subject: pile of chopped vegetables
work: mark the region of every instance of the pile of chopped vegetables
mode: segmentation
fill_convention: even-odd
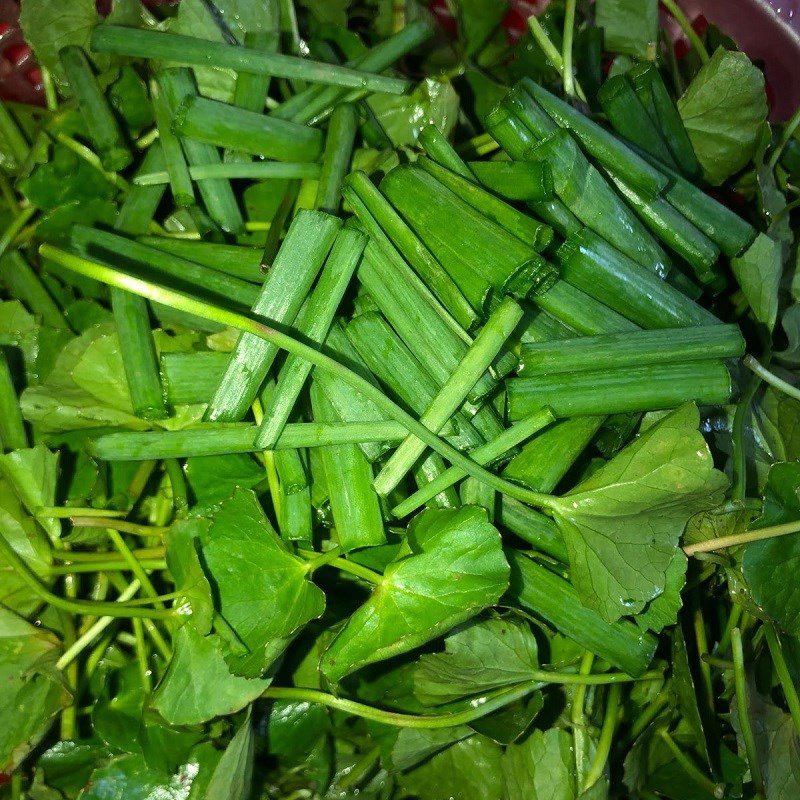
[[[527,4],[480,0],[445,3],[335,0],[196,0],[148,10],[136,0],[116,0],[103,18],[90,0],[22,0],[22,27],[42,70],[47,108],[0,104],[0,798],[11,800],[248,800],[285,799],[552,800],[748,798],[794,800],[800,796],[800,297],[793,210],[800,204],[800,117],[770,125],[764,75],[721,30],[689,21],[671,0],[554,0],[513,36],[503,24]],[[689,46],[678,47],[665,30],[681,30]]]

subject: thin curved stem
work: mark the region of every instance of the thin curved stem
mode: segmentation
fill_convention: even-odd
[[[716,783],[701,771],[697,766],[680,748],[665,728],[658,732],[675,759],[687,775],[693,780],[696,785],[712,796],[720,800],[724,797],[725,791],[724,785]]]
[[[123,191],[128,191],[130,188],[130,183],[117,173],[107,171],[103,166],[99,156],[90,149],[73,138],[63,133],[57,133],[55,137],[59,143],[65,146],[99,172],[106,180],[117,188]]]
[[[337,551],[341,552],[340,548],[335,548],[334,550],[321,556],[312,551],[299,550],[298,552],[302,557],[316,556],[308,564],[310,572],[323,566],[328,566],[333,567],[361,578],[370,583],[376,585],[382,582],[383,578],[381,574],[353,561],[343,558],[338,555],[330,558],[330,554]]]
[[[800,106],[798,106],[791,118],[785,124],[779,141],[772,153],[769,160],[768,165],[770,169],[775,169],[786,146],[794,134],[800,124]]]
[[[683,11],[674,0],[660,0],[663,6],[676,21],[698,55],[704,65],[710,61],[710,57],[702,41]]]
[[[0,237],[0,257],[6,252],[18,234],[22,229],[39,210],[33,206],[29,206],[19,211],[13,218]]]
[[[794,386],[780,378],[765,367],[756,359],[750,355],[745,355],[742,360],[743,364],[765,382],[796,400],[800,400],[800,388]]]
[[[556,498],[545,494],[534,492],[493,474],[447,443],[395,403],[372,383],[317,349],[251,318],[152,283],[59,249],[44,243],[39,249],[40,254],[68,269],[182,311],[238,329],[262,338],[326,371],[334,374],[354,389],[374,402],[379,408],[401,424],[411,433],[452,463],[466,470],[469,475],[498,491],[526,503],[545,508],[555,508]]]
[[[582,792],[588,791],[601,777],[610,753],[613,737],[619,716],[620,707],[621,687],[614,684],[609,691],[605,714],[595,753],[586,776]]]
[[[89,517],[98,518],[121,518],[127,515],[127,511],[118,511],[110,509],[101,509],[89,507],[53,506],[42,506],[35,509],[35,516],[41,518],[47,518],[68,519],[77,516],[84,518]]]
[[[700,553],[711,552],[729,547],[792,534],[800,532],[800,522],[796,521],[731,535],[717,538],[683,547],[685,555],[692,556]]]
[[[800,735],[800,699],[783,653],[783,648],[776,629],[772,623],[768,622],[763,625],[765,636],[773,663],[787,703],[792,720],[798,735]]]
[[[143,525],[113,518],[106,518],[90,516],[71,516],[70,520],[74,526],[105,529],[140,536],[148,537],[152,536],[157,537],[163,537],[169,529],[168,527]]]
[[[739,627],[732,630],[731,640],[734,668],[734,683],[738,718],[752,781],[757,791],[763,795],[764,787],[763,778],[757,750],[748,712],[748,702],[741,631]]]
[[[527,20],[529,29],[533,37],[546,56],[550,61],[555,69],[561,74],[563,80],[565,73],[565,64],[562,55],[551,41],[546,31],[539,21],[536,15],[530,15]],[[572,77],[575,93],[582,101],[586,102],[586,97],[580,83]]]
[[[94,616],[101,616],[106,615],[123,618],[134,618],[167,619],[174,616],[174,612],[164,609],[154,609],[133,607],[111,602],[78,600],[58,596],[47,589],[27,564],[8,543],[5,537],[0,534],[0,553],[23,582],[41,599],[57,608],[73,613]]]
[[[320,691],[311,689],[288,687],[269,687],[261,696],[267,699],[288,700],[318,703],[337,710],[387,725],[406,728],[439,729],[468,723],[481,718],[494,711],[524,697],[542,687],[541,683],[534,681],[528,681],[517,686],[501,689],[483,696],[480,702],[470,701],[467,708],[461,711],[437,715],[417,715],[388,711]]]
[[[123,559],[128,565],[130,570],[141,585],[143,593],[151,598],[155,607],[163,609],[166,605],[159,599],[158,594],[147,573],[137,558],[128,546],[120,533],[112,528],[106,529],[113,545],[118,551]]]
[[[106,615],[100,618],[65,651],[55,664],[57,669],[63,670],[71,663],[106,630],[116,617]],[[118,597],[116,601],[122,603],[133,598],[140,587],[139,583],[134,579]]]

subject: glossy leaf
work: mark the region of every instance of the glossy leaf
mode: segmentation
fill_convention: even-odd
[[[245,678],[233,675],[225,662],[222,642],[218,636],[202,636],[190,625],[185,625],[176,632],[174,639],[174,652],[166,672],[153,697],[153,706],[168,723],[175,725],[193,725],[203,723],[216,717],[235,713],[257,698],[269,685],[270,681],[254,678]]]
[[[445,652],[421,656],[414,677],[414,694],[424,705],[437,705],[531,679],[530,671],[538,668],[538,652],[535,638],[526,622],[507,617],[490,619],[470,624],[450,633],[445,639]]]
[[[760,130],[768,115],[763,73],[742,53],[728,51],[720,46],[709,62],[702,67],[678,102],[678,109],[706,178],[711,184],[718,185],[745,166],[754,154]]]
[[[202,557],[219,603],[219,611],[247,649],[245,653],[228,652],[226,659],[233,672],[246,677],[258,677],[274,663],[297,632],[308,622],[321,614],[325,605],[324,594],[309,581],[305,562],[294,556],[273,530],[252,492],[237,489],[232,496],[217,507],[207,532],[202,539]]]
[[[569,552],[572,580],[584,604],[596,610],[610,623],[624,615],[636,614],[665,590],[667,570],[676,552],[680,537],[689,518],[700,511],[715,506],[728,480],[714,468],[710,452],[698,429],[699,416],[695,405],[685,405],[664,417],[585,481],[557,501],[554,510]]]
[[[496,602],[508,586],[509,569],[502,551],[499,533],[488,521],[485,510],[471,507],[455,510],[426,510],[416,517],[408,527],[408,548],[389,565],[369,600],[356,611],[333,642],[323,658],[322,671],[330,681],[337,681],[360,667],[410,650],[436,637]]]
[[[70,700],[70,695],[54,665],[60,653],[60,643],[51,633],[33,626],[9,610],[0,607],[0,684],[3,688],[0,694],[0,717],[3,721],[0,731],[0,771],[10,773],[47,732],[54,717]]]

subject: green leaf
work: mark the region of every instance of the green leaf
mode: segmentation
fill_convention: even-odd
[[[682,604],[681,592],[685,584],[688,559],[680,548],[675,553],[666,573],[666,581],[664,591],[648,604],[642,613],[636,616],[636,622],[644,629],[659,633],[666,627],[676,623]]]
[[[377,120],[389,139],[396,148],[415,144],[421,129],[430,124],[435,125],[448,137],[456,124],[460,99],[450,83],[427,78],[418,84],[409,95],[374,94],[367,101]]]
[[[112,200],[116,194],[116,190],[101,173],[63,145],[57,144],[53,147],[51,156],[47,162],[36,166],[31,175],[21,182],[19,188],[32,205],[45,211],[49,211],[65,204],[77,202],[88,203],[98,200]]]
[[[800,588],[797,581],[798,570],[800,566],[800,533],[787,536],[753,542],[746,546],[742,563],[742,570],[755,602],[789,634],[800,635]],[[771,468],[764,492],[764,514],[750,526],[754,529],[800,520],[800,463],[778,463]]]
[[[78,800],[148,800],[180,800],[188,797],[188,791],[198,771],[193,763],[172,775],[160,770],[148,767],[140,755],[129,754],[117,757],[106,764],[94,770],[87,785],[78,796]]]
[[[266,730],[267,741],[270,754],[292,760],[306,757],[313,749],[320,739],[326,735],[328,730],[328,715],[326,709],[318,703],[286,701],[273,701],[270,707]]]
[[[690,517],[700,511],[716,506],[728,482],[723,474],[714,469],[711,455],[699,429],[699,414],[694,404],[688,404],[666,415],[585,481],[555,502],[553,509],[568,548],[572,580],[584,604],[600,613],[610,623],[622,616],[639,613],[665,589],[667,571],[677,551],[679,539]]]
[[[402,551],[389,566],[368,600],[352,615],[323,657],[322,672],[329,680],[334,682],[363,666],[413,649],[472,617],[496,602],[508,586],[509,568],[502,551],[499,532],[488,522],[485,510],[467,506],[456,510],[429,509],[419,514],[408,527],[408,551]]]
[[[708,765],[709,759],[709,746],[704,724],[698,702],[698,695],[691,667],[687,646],[682,627],[678,624],[672,632],[672,642],[671,659],[673,670],[673,685],[677,700],[677,706],[684,724],[694,739],[694,745]]]
[[[264,480],[264,469],[248,454],[225,454],[227,455],[190,458],[186,460],[185,467],[186,478],[194,496],[195,505],[203,507],[214,505],[230,496],[236,488],[251,489]]]
[[[508,11],[508,3],[504,0],[460,0],[457,5],[458,9],[458,14],[457,18],[460,31],[459,39],[464,51],[464,58],[470,58],[480,51],[500,24]]]
[[[771,331],[775,325],[778,309],[778,299],[782,270],[782,259],[781,244],[765,234],[759,234],[751,246],[740,256],[731,260],[732,271],[753,313],[754,317]]]
[[[92,721],[94,733],[106,744],[114,750],[131,753],[142,753],[139,735],[140,725],[145,698],[145,690],[137,663],[129,661],[122,669],[111,671],[108,675],[100,695],[92,708]]]
[[[296,634],[307,622],[321,615],[326,604],[323,592],[309,581],[306,563],[291,553],[272,528],[252,492],[238,488],[230,498],[220,504],[214,514],[206,535],[202,538],[202,558],[219,604],[219,612],[247,649],[247,654],[228,653],[226,659],[233,672],[246,677],[258,677],[273,664]]]
[[[501,750],[495,743],[484,737],[476,735],[454,744],[431,758],[423,764],[399,777],[400,785],[412,795],[429,800],[496,800],[502,795]]]
[[[38,445],[32,448],[17,450],[0,456],[0,473],[9,482],[28,513],[33,515],[38,507],[55,505],[57,475],[58,471],[58,454],[51,451],[43,445]],[[41,519],[40,523],[54,541],[61,536],[61,527],[58,519]]]
[[[54,717],[70,701],[70,695],[54,665],[60,653],[60,643],[53,634],[32,625],[9,610],[0,607],[0,718],[4,721],[0,728],[0,772],[11,773],[46,733]]]
[[[445,652],[421,656],[414,677],[414,694],[425,705],[437,705],[531,679],[531,671],[538,668],[538,653],[535,637],[526,622],[507,617],[474,622],[449,634],[445,639]]]
[[[436,729],[424,729],[406,728],[400,729],[385,761],[395,770],[405,771],[413,767],[458,742],[468,738],[475,733],[471,728],[465,725],[450,728]]]
[[[49,544],[40,526],[24,511],[15,493],[7,481],[0,479],[0,533],[17,553],[25,560],[29,567],[47,583],[52,583],[52,579],[46,578],[46,571],[51,562],[51,554]],[[0,555],[0,604],[22,615],[28,616],[41,606],[41,597],[33,594],[28,586],[7,563]]]
[[[326,23],[344,28],[347,28],[347,11],[351,4],[351,0],[299,0],[299,4],[307,9],[317,22],[324,24]]]
[[[205,793],[206,800],[238,800],[249,797],[251,792],[254,751],[254,739],[250,708],[248,708],[245,718],[220,759]]]
[[[217,636],[202,636],[190,625],[185,625],[175,633],[173,655],[166,672],[153,697],[153,706],[171,725],[194,725],[209,721],[215,717],[235,713],[257,698],[270,685],[268,680],[244,678],[232,675],[225,661],[221,639]]]
[[[91,32],[99,20],[95,0],[71,0],[66,4],[60,0],[26,0],[20,11],[20,23],[25,39],[33,50],[39,64],[49,70],[60,80],[65,80],[58,55],[59,51],[67,45],[78,45],[89,51],[88,43]]]
[[[197,547],[201,533],[208,527],[205,520],[190,519],[178,521],[172,525],[164,537],[167,565],[174,581],[175,590],[182,594],[176,601],[176,607],[185,608],[190,612],[189,624],[200,634],[204,636],[211,631],[214,611],[211,589],[200,562]]]
[[[566,731],[556,728],[545,731],[536,730],[523,742],[510,745],[506,750],[502,760],[503,782],[506,800],[576,800],[577,791],[574,768],[573,739]]]
[[[707,181],[717,186],[744,167],[754,155],[761,127],[766,120],[767,106],[763,73],[742,53],[719,48],[697,74],[678,102],[679,111]]]
[[[757,417],[766,448],[774,461],[791,461],[800,460],[800,402],[784,393],[771,387],[766,387],[760,401],[755,407]]]
[[[800,741],[791,717],[758,692],[753,682],[748,680],[748,712],[755,742],[757,756],[760,763],[765,785],[765,800],[793,800],[800,795]],[[731,705],[730,720],[737,734],[740,750],[744,750],[738,716],[736,697]]]
[[[94,741],[76,741],[65,740],[56,743],[42,754],[35,764],[43,771],[45,780],[48,786],[58,790],[65,796],[74,798],[88,781],[94,768],[111,757],[111,752],[101,743]]]
[[[605,49],[609,52],[636,56],[640,58],[653,58],[658,37],[658,0],[597,0],[595,11],[597,27],[603,28]]]

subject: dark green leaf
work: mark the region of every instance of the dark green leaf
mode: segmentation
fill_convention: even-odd
[[[455,510],[426,510],[416,517],[408,527],[408,550],[388,566],[381,581],[368,601],[355,612],[329,648],[323,660],[322,671],[330,681],[336,681],[360,667],[410,650],[436,637],[496,602],[508,586],[509,569],[502,551],[499,533],[488,521],[485,510],[471,507]]]
[[[437,705],[531,679],[531,671],[538,668],[538,654],[536,640],[527,623],[508,617],[474,622],[449,634],[445,639],[445,652],[421,656],[414,678],[414,693],[424,705]]]
[[[596,25],[604,30],[605,50],[614,53],[621,53],[642,58],[653,58],[656,52],[656,45],[658,37],[658,0],[596,0]]]
[[[54,717],[70,701],[70,695],[55,667],[55,663],[60,653],[60,645],[55,636],[40,628],[36,628],[9,610],[0,608],[0,716],[4,723],[0,726],[0,771],[11,773],[46,733]]]
[[[708,63],[702,67],[678,102],[679,111],[707,180],[717,186],[745,166],[753,157],[761,128],[767,117],[767,106],[763,74],[745,54],[718,48]]]
[[[776,322],[778,307],[778,295],[782,271],[782,261],[781,244],[765,234],[759,234],[751,246],[740,256],[731,260],[732,271],[756,319],[771,331]]]
[[[274,663],[297,632],[308,622],[321,614],[325,606],[324,595],[309,579],[305,562],[294,556],[273,530],[252,492],[239,489],[227,500],[218,505],[202,544],[202,558],[219,603],[219,611],[245,646],[247,653],[228,653],[226,659],[233,672],[248,677],[258,677]]]
[[[244,678],[232,675],[225,661],[221,640],[216,636],[202,636],[188,623],[177,631],[174,638],[174,652],[168,668],[153,697],[153,707],[172,725],[190,725],[202,723],[219,716],[235,713],[257,698],[270,685],[268,680]]]
[[[578,796],[574,770],[574,753],[572,737],[565,731],[553,728],[546,731],[535,731],[523,742],[511,745],[507,748],[502,760],[503,784],[507,800],[574,800]]]
[[[580,485],[559,500],[554,510],[569,551],[572,580],[585,605],[595,609],[609,621],[640,612],[665,589],[667,571],[675,555],[680,537],[689,518],[694,514],[718,504],[719,495],[727,487],[727,479],[714,468],[710,452],[698,429],[699,417],[696,406],[686,405],[668,414]]]
[[[244,720],[217,764],[205,794],[206,800],[239,800],[250,796],[252,780],[254,748],[254,740],[250,709],[247,710]]]

